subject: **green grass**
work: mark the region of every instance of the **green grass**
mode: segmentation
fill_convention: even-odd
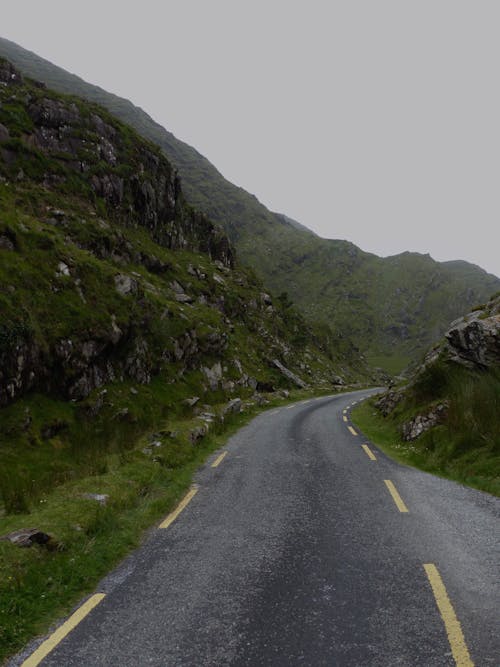
[[[402,440],[400,426],[412,416],[425,410],[403,406],[395,416],[383,417],[374,405],[375,399],[367,400],[352,411],[352,420],[368,438],[388,455],[401,463],[468,485],[500,497],[500,448],[498,411],[495,407],[498,396],[498,383],[488,380],[477,384],[473,381],[457,389],[458,400],[452,400],[448,420],[443,424],[432,429],[410,443]],[[483,418],[482,426],[477,422]]]
[[[370,365],[375,368],[381,368],[392,375],[396,376],[406,369],[413,359],[408,355],[396,353],[392,355],[377,355],[367,354],[367,360]]]
[[[191,483],[193,475],[211,453],[222,446],[232,434],[259,412],[288,402],[281,398],[274,398],[267,407],[248,406],[244,412],[219,423],[194,447],[185,436],[196,421],[190,418],[159,424],[154,439],[163,442],[150,456],[142,451],[152,439],[151,431],[145,433],[134,442],[132,447],[119,449],[99,458],[107,464],[88,476],[41,490],[31,501],[29,514],[12,514],[0,516],[0,535],[25,527],[36,527],[55,537],[53,550],[37,546],[23,550],[0,540],[0,661],[22,648],[31,638],[46,631],[54,621],[67,614],[80,598],[93,590],[98,581],[130,551],[139,545],[145,530],[165,516],[181,498]],[[106,506],[85,498],[84,493],[101,493],[109,496]],[[294,391],[289,401],[311,396],[310,392]]]

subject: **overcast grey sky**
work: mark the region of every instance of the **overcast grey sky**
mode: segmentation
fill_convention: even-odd
[[[181,139],[197,148],[231,181],[253,193],[270,209],[288,214],[327,238],[347,238],[366,250],[385,256],[406,250],[430,253],[436,260],[467,259],[500,276],[499,162],[500,158],[499,28],[500,2],[477,0],[301,0],[154,0],[128,1],[16,0],[2,6],[1,35],[104,88],[132,100]]]

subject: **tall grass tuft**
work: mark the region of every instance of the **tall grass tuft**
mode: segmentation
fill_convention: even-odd
[[[448,434],[453,443],[452,455],[459,455],[475,449],[485,449],[492,453],[500,455],[500,369],[495,369],[487,372],[465,373],[460,377],[456,376],[455,381],[449,388],[450,398],[450,406],[447,422]]]

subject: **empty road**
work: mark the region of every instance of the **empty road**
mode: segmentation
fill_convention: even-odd
[[[231,438],[224,450],[215,453],[196,477],[195,486],[175,515],[168,517],[118,569],[103,580],[89,602],[70,622],[76,626],[51,650],[52,644],[35,643],[10,664],[47,667],[130,666],[278,666],[311,665],[381,667],[402,666],[415,667],[500,666],[499,611],[500,607],[499,554],[500,499],[394,463],[363,437],[350,421],[350,405],[371,393],[364,391],[306,401],[264,412]]]

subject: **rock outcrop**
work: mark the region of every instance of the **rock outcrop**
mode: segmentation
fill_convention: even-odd
[[[449,406],[448,402],[444,402],[437,405],[424,415],[418,415],[402,426],[402,432],[403,440],[408,441],[412,441],[416,439],[421,435],[445,420]]]
[[[400,403],[404,404],[404,411],[409,408],[414,412],[420,410],[413,418],[400,425],[403,440],[412,441],[439,424],[447,422],[453,395],[450,387],[464,374],[453,375],[453,367],[458,365],[470,370],[465,372],[470,378],[471,386],[474,382],[474,378],[482,377],[492,370],[491,378],[500,366],[500,294],[467,315],[453,322],[442,341],[434,346],[427,354],[422,365],[418,369],[406,387],[388,391],[378,399],[375,405],[385,418],[391,415]]]
[[[392,413],[396,406],[401,402],[404,397],[404,390],[389,390],[382,395],[375,403],[375,407],[381,412],[383,416],[387,416]]]
[[[488,368],[500,365],[500,295],[488,303],[452,324],[445,336],[447,342],[445,350],[452,361],[471,367]]]
[[[48,546],[52,539],[52,537],[37,528],[24,528],[12,532],[4,536],[0,537],[0,540],[8,541],[14,545],[19,547],[28,548],[36,544],[44,546]]]
[[[62,97],[55,97],[41,86],[29,84],[9,62],[0,59],[0,81],[5,89],[2,98],[3,102],[19,104],[21,91],[23,95],[22,112],[25,116],[25,123],[13,142],[8,142],[9,128],[2,124],[0,131],[0,155],[14,177],[22,169],[24,176],[38,179],[44,186],[57,189],[64,188],[69,176],[77,178],[93,198],[104,200],[109,215],[126,223],[139,225],[148,229],[156,242],[173,249],[182,248],[204,252],[225,266],[231,266],[234,260],[233,251],[227,238],[207,217],[186,205],[177,173],[160,150],[136,135],[131,139],[129,130],[101,108]],[[27,153],[44,168],[35,170],[31,163],[27,175],[23,167]]]
[[[291,371],[286,367],[277,359],[273,359],[272,363],[281,373],[285,377],[292,382],[298,387],[303,389],[307,387],[307,384],[297,375]]]

